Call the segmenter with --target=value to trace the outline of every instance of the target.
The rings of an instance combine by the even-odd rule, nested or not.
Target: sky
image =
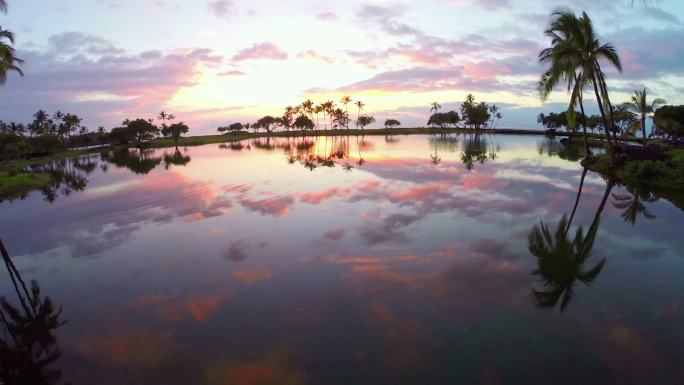
[[[23,78],[12,74],[6,85],[0,87],[0,121],[29,122],[37,109],[77,113],[89,128],[118,126],[125,118],[152,118],[163,109],[190,125],[194,134],[207,134],[228,123],[253,121],[266,114],[280,115],[285,107],[309,99],[317,102],[338,101],[346,95],[366,103],[365,112],[373,114],[380,123],[389,118],[399,119],[404,126],[426,125],[431,103],[438,100],[445,110],[457,109],[466,94],[473,93],[477,99],[499,105],[504,115],[499,127],[535,128],[538,113],[564,110],[569,96],[561,88],[544,104],[536,94],[536,82],[544,67],[537,63],[538,52],[549,44],[543,33],[553,10],[566,9],[588,12],[602,42],[614,43],[623,60],[624,73],[607,72],[614,103],[627,101],[633,90],[646,87],[652,95],[666,99],[671,104],[684,104],[684,1],[662,0],[656,6],[630,5],[630,0],[424,0],[420,1],[228,0],[9,0],[9,14],[0,16],[0,26],[15,32],[18,56],[25,61]]]

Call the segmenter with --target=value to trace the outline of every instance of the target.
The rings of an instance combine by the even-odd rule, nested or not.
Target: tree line
[[[183,122],[172,123],[176,117],[163,111],[156,117],[157,125],[154,119],[126,119],[121,125],[108,131],[102,125],[96,131],[90,131],[83,123],[83,119],[74,114],[58,111],[51,115],[44,110],[40,110],[33,115],[33,121],[27,124],[0,121],[0,159],[17,159],[48,155],[59,151],[105,145],[134,145],[140,147],[148,146],[151,140],[161,136],[171,138],[177,144],[180,138],[189,132],[189,127]]]
[[[658,137],[667,140],[676,140],[684,137],[684,106],[673,106],[667,105],[660,107],[666,102],[662,99],[655,99],[647,103],[646,90],[636,91],[631,102],[624,103],[613,107],[612,112],[615,123],[614,129],[620,138],[633,138],[640,132],[644,144],[647,145],[648,138]],[[537,118],[537,122],[547,129],[552,130],[563,128],[576,133],[578,124],[594,132],[604,133],[605,128],[600,115],[592,115],[586,116],[579,111],[569,114],[567,110],[561,112],[552,112],[548,114],[540,113]],[[651,132],[647,135],[646,130],[648,118],[651,118],[653,123]],[[572,123],[571,119],[575,119],[576,123]]]
[[[356,113],[355,128],[363,130],[376,121],[372,115],[362,113],[366,103],[359,100],[355,102],[348,96],[343,96],[340,101],[340,105],[330,100],[316,104],[309,99],[296,106],[287,106],[281,116],[265,116],[252,123],[233,123],[227,126],[221,126],[216,130],[221,133],[247,131],[251,129],[255,132],[262,130],[268,133],[280,130],[289,131],[294,129],[305,131],[349,129],[353,119],[349,111],[350,104],[357,109]],[[388,121],[385,126],[397,126],[398,120]]]

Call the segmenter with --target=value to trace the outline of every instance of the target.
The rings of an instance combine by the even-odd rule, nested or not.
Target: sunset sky
[[[171,111],[192,127],[194,133],[213,133],[216,127],[237,121],[248,122],[266,114],[279,115],[285,105],[295,105],[305,99],[338,101],[344,95],[363,100],[376,119],[398,118],[405,125],[425,125],[431,101],[439,101],[447,109],[455,109],[467,93],[502,107],[504,118],[500,127],[536,127],[535,116],[542,111],[565,109],[566,93],[561,90],[543,107],[534,89],[541,68],[536,61],[537,54],[547,43],[542,33],[552,11],[570,3],[575,12],[588,11],[603,42],[612,42],[619,50],[626,68],[623,75],[608,73],[615,103],[625,101],[633,89],[647,87],[651,93],[677,104],[684,103],[684,3],[676,0],[662,0],[658,7],[630,6],[630,0],[525,1],[515,0],[334,1],[144,0],[9,0],[9,14],[0,16],[0,26],[16,32],[18,56],[26,61],[24,79],[11,74],[8,83],[0,89],[0,120],[28,122],[37,109],[70,111],[84,117],[91,130],[101,125],[110,128],[128,117],[152,117],[161,110]]]

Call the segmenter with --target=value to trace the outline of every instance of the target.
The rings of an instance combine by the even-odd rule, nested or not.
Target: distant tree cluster
[[[651,136],[674,140],[684,137],[684,106],[663,106],[654,111],[653,118],[653,129],[650,135],[646,135],[646,119],[651,113],[652,109],[637,109],[631,102],[613,106],[611,124],[614,128],[614,133],[621,137],[634,137],[641,130],[643,138]],[[540,113],[537,118],[537,122],[547,129],[564,129],[575,132],[577,128],[576,124],[574,130],[568,119],[568,111],[558,113],[552,112],[548,114]],[[575,117],[577,124],[585,127],[593,132],[597,131],[601,134],[605,129],[604,121],[600,115],[586,116],[575,110]]]
[[[353,100],[348,96],[341,98],[340,105],[332,101],[328,101],[317,104],[310,100],[306,100],[297,106],[287,106],[282,116],[275,116],[267,115],[250,124],[236,123],[220,127],[216,130],[221,133],[228,133],[252,130],[256,132],[261,130],[270,133],[280,130],[289,131],[293,129],[302,130],[328,130],[349,129],[352,119],[349,112],[349,105]],[[372,115],[361,114],[365,105],[361,100],[352,104],[357,107],[357,112],[355,124],[357,129],[364,129],[376,121]]]
[[[681,140],[684,136],[684,105],[680,105],[676,106],[663,106],[656,111],[654,117],[655,126],[654,135],[670,140]]]
[[[475,97],[470,93],[460,107],[460,115],[457,111],[440,112],[442,106],[437,102],[432,103],[431,108],[431,115],[428,121],[428,126],[444,128],[450,127],[454,128],[459,127],[464,127],[477,129],[488,128],[494,128],[498,122],[503,117],[497,105],[489,105],[484,102],[476,102]]]
[[[401,125],[401,122],[395,119],[387,119],[384,124],[385,128],[392,128],[397,127]]]

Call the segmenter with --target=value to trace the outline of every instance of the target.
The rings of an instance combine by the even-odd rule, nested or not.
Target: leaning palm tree
[[[640,91],[634,91],[634,95],[631,97],[631,101],[624,104],[625,107],[632,112],[640,116],[643,142],[643,146],[647,146],[646,125],[646,119],[648,115],[654,113],[658,107],[666,103],[664,99],[657,98],[649,103],[647,99],[647,92],[645,88]]]
[[[0,26],[0,86],[6,83],[8,72],[12,71],[17,72],[20,76],[24,76],[20,66],[24,61],[16,57],[14,46],[14,34],[8,30],[3,30]]]
[[[578,104],[585,86],[592,85],[604,125],[609,152],[612,160],[612,142],[609,131],[614,131],[615,124],[604,73],[600,62],[605,61],[622,73],[622,64],[616,49],[610,44],[601,44],[594,30],[590,17],[585,12],[579,19],[573,12],[557,12],[545,34],[552,39],[552,47],[541,52],[540,61],[547,63],[551,66],[542,77],[540,84],[540,90],[543,96],[545,92],[549,92],[561,81],[567,82],[572,94],[569,112],[574,117],[574,106]]]

